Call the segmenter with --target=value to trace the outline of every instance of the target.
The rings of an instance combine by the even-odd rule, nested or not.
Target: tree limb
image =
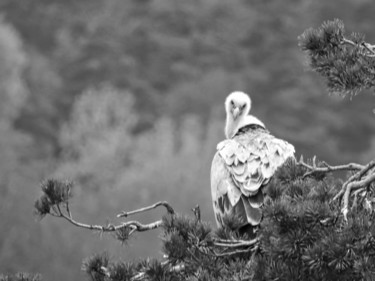
[[[54,212],[52,213],[51,211],[50,215],[63,218],[75,226],[91,230],[96,230],[102,232],[114,232],[128,227],[130,230],[128,234],[129,236],[136,231],[142,232],[158,228],[162,226],[163,222],[160,220],[147,224],[142,224],[141,222],[133,220],[134,221],[129,221],[116,225],[111,224],[105,225],[98,225],[82,223],[75,220],[72,216],[68,204],[65,205],[65,210],[62,209],[60,204],[58,204],[53,208]],[[122,216],[127,216],[131,214],[139,213],[153,209],[161,205],[165,206],[169,214],[174,214],[173,208],[166,202],[159,202],[155,204],[147,207],[132,211],[128,212],[121,212]]]
[[[118,219],[120,217],[126,217],[135,214],[147,211],[153,209],[157,208],[159,206],[163,206],[167,209],[168,213],[173,215],[175,213],[174,210],[168,202],[164,201],[161,201],[149,206],[128,212],[124,211],[123,211],[117,215]]]
[[[365,50],[364,55],[370,57],[375,57],[375,52],[374,50],[375,46],[370,44],[366,42],[361,42],[363,43],[358,44],[344,37],[342,40],[342,44],[348,44],[352,46],[358,46],[363,50]]]
[[[251,240],[230,240],[220,239],[214,238],[213,241],[214,241],[214,245],[224,247],[245,247],[252,246],[258,242],[260,238],[256,238]]]
[[[312,165],[310,165],[305,162],[304,161],[302,155],[301,158],[297,164],[307,168],[308,171],[303,175],[303,179],[304,178],[315,173],[327,173],[337,171],[350,171],[361,170],[365,168],[366,167],[362,165],[357,163],[351,163],[343,165],[339,165],[335,166],[330,165],[324,161],[323,160],[320,164],[324,166],[317,166],[316,161],[316,156],[314,156],[312,161]]]
[[[344,216],[344,217],[347,221],[347,216],[349,205],[349,198],[353,190],[357,190],[357,189],[366,187],[367,186],[371,183],[375,181],[375,173],[369,175],[363,179],[358,181],[354,181],[347,184],[346,190],[343,196],[343,205],[342,212]]]
[[[363,165],[355,163],[350,163],[345,165],[331,166],[325,162],[321,162],[323,167],[316,165],[316,159],[315,155],[312,162],[312,166],[304,162],[302,156],[298,164],[304,167],[308,170],[303,176],[303,178],[318,172],[323,173],[327,173],[337,171],[358,171],[349,178],[349,179],[344,182],[340,190],[333,198],[330,203],[334,202],[338,199],[343,201],[341,211],[346,221],[349,210],[350,197],[353,195],[353,205],[356,206],[357,202],[358,190],[366,188],[370,183],[375,182],[375,160],[373,160],[367,164]]]

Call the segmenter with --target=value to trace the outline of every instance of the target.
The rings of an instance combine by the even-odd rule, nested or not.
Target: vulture
[[[227,228],[254,236],[253,235],[262,218],[262,207],[264,200],[264,188],[269,183],[278,167],[282,166],[289,158],[294,158],[294,146],[285,141],[272,136],[263,123],[257,118],[249,114],[251,107],[251,101],[249,96],[242,92],[233,92],[225,100],[226,119],[225,132],[226,139],[217,144],[217,151],[212,161],[211,172],[211,192],[216,222],[219,228]],[[236,222],[230,222],[234,215]]]

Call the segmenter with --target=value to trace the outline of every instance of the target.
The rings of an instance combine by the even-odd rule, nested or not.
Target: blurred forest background
[[[236,90],[248,91],[253,101],[253,113],[262,120],[274,135],[289,141],[296,146],[297,155],[316,156],[333,164],[370,161],[375,155],[375,99],[373,93],[363,93],[351,100],[328,95],[322,79],[307,69],[304,55],[297,46],[297,38],[307,27],[318,27],[324,20],[342,19],[348,30],[364,33],[368,42],[375,44],[375,6],[371,0],[348,1],[278,0],[230,1],[208,0],[181,1],[171,0],[33,0],[0,0],[0,273],[13,273],[23,271],[42,274],[45,280],[82,280],[86,277],[80,270],[82,259],[95,253],[107,250],[111,257],[127,260],[150,256],[161,257],[157,230],[140,234],[123,247],[109,235],[100,236],[72,226],[64,221],[48,218],[39,223],[33,215],[33,202],[41,194],[39,183],[48,176],[73,180],[76,184],[72,208],[75,219],[90,223],[103,224],[116,221],[115,215],[122,210],[132,210],[165,199],[179,212],[188,213],[196,204],[200,205],[203,219],[214,223],[210,198],[210,164],[218,141],[222,140],[225,114],[223,104],[227,93]],[[165,211],[161,210],[135,218],[147,223],[158,219]]]

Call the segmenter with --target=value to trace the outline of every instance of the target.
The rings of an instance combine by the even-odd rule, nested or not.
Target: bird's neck
[[[230,139],[234,137],[240,129],[246,126],[251,125],[257,125],[265,129],[266,128],[264,124],[264,123],[254,116],[251,115],[239,116],[235,121],[232,116],[228,115],[226,119],[226,121],[225,134],[227,139]]]
[[[239,126],[243,118],[243,116],[239,116],[235,121],[232,116],[228,115],[227,116],[226,121],[225,134],[227,139],[234,137],[237,132],[239,128]]]
[[[240,119],[242,120],[241,121],[238,126],[237,130],[241,129],[243,127],[250,125],[257,125],[265,129],[266,128],[263,122],[259,120],[259,119],[252,115],[247,115],[243,117],[245,118]]]

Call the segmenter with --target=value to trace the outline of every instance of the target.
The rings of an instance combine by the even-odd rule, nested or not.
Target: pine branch
[[[88,224],[77,221],[73,217],[69,205],[69,201],[72,197],[72,190],[73,186],[72,182],[63,182],[51,179],[42,183],[42,190],[44,194],[35,202],[35,213],[39,215],[42,218],[48,214],[52,216],[64,219],[76,227],[103,232],[116,232],[116,235],[119,240],[124,241],[128,239],[134,232],[142,232],[147,231],[161,227],[164,221],[160,220],[147,224],[143,224],[140,222],[134,220],[115,225],[111,224],[104,225]],[[167,210],[169,214],[174,214],[174,210],[167,202],[163,201],[164,202],[158,202],[150,206],[129,212],[123,212],[118,215],[118,217],[125,217],[134,214],[151,210],[159,206],[164,206]]]
[[[341,189],[339,193],[332,199],[331,203],[336,200],[341,198],[344,194],[346,190],[348,185],[353,182],[356,181],[360,180],[367,172],[375,166],[375,160],[374,160],[367,164],[368,165],[363,166],[363,168],[353,175],[343,184]]]
[[[313,157],[312,161],[312,165],[308,164],[309,163],[304,162],[302,154],[301,157],[298,163],[297,164],[307,168],[308,171],[303,175],[303,179],[315,173],[327,173],[337,171],[347,171],[362,170],[365,166],[355,163],[351,163],[343,165],[339,165],[335,166],[330,165],[324,161],[320,162],[319,164],[323,166],[318,166],[316,162],[316,156]]]
[[[344,37],[342,39],[342,44],[348,44],[354,47],[359,47],[362,51],[364,56],[371,57],[375,57],[375,53],[374,48],[375,50],[375,45],[371,45],[371,44],[364,42],[359,43],[361,44],[356,43],[351,40],[348,39]]]
[[[363,165],[355,163],[351,163],[343,165],[333,166],[330,165],[325,162],[319,162],[324,167],[316,165],[316,159],[315,155],[312,161],[312,165],[305,163],[302,156],[300,160],[297,164],[305,167],[307,171],[302,178],[305,178],[316,173],[326,173],[338,171],[358,171],[344,182],[340,190],[333,198],[330,203],[332,203],[337,200],[342,200],[342,207],[341,212],[347,221],[347,215],[349,211],[349,207],[350,197],[353,196],[353,205],[356,206],[357,205],[358,195],[361,191],[365,191],[366,187],[375,181],[375,160],[371,161],[367,165]]]
[[[167,209],[168,213],[173,215],[174,214],[174,210],[168,202],[164,201],[160,201],[150,206],[127,212],[125,211],[123,211],[117,215],[118,219],[120,217],[126,217],[135,214],[147,211],[153,209],[157,208],[159,206],[163,206]]]
[[[375,160],[371,162],[362,170],[366,172],[359,171],[361,172],[356,181],[352,180],[350,182],[346,181],[346,189],[343,196],[343,204],[342,211],[341,211],[344,216],[344,217],[347,221],[347,217],[349,205],[349,199],[352,192],[359,189],[363,189],[363,190],[370,184],[374,182],[375,182],[375,170],[372,170],[370,174],[368,174],[362,178],[362,174],[366,173],[368,171],[366,170],[372,169],[375,165]]]
[[[218,246],[229,247],[239,247],[248,246],[252,246],[258,242],[259,240],[259,238],[254,239],[250,240],[232,239],[234,240],[223,239],[217,238],[213,238],[214,245]]]
[[[317,29],[310,28],[306,30],[298,38],[300,48],[307,54],[309,66],[326,79],[329,92],[334,93],[339,93],[345,96],[346,94],[355,95],[365,89],[375,89],[375,46],[364,41],[364,35],[357,33],[353,33],[348,36],[345,34],[344,23],[340,20],[336,19],[332,21],[326,21]]]
[[[143,224],[138,221],[129,221],[116,225],[109,224],[107,225],[99,225],[87,224],[79,222],[73,219],[71,215],[66,215],[60,208],[57,204],[58,209],[58,213],[57,217],[61,217],[63,218],[72,224],[78,227],[87,229],[91,230],[95,230],[103,232],[113,232],[118,231],[124,229],[130,228],[128,235],[129,236],[135,232],[135,231],[142,232],[158,228],[162,226],[162,219],[148,224]]]

